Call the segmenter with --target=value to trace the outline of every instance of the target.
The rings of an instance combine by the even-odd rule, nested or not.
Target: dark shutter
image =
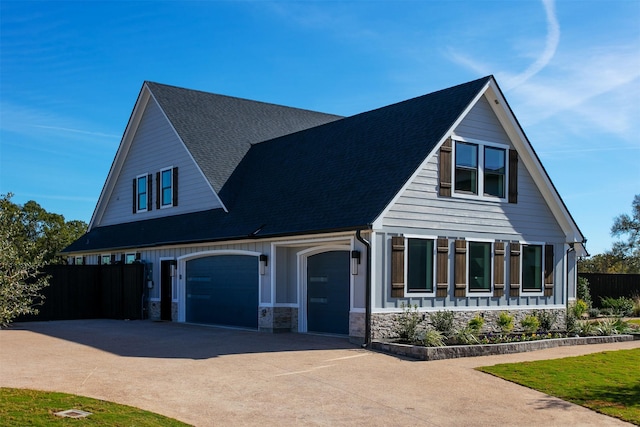
[[[112,264],[112,265],[116,263],[116,256],[115,254],[111,254],[110,260],[110,264]]]
[[[135,177],[133,180],[133,198],[132,211],[134,215],[137,211],[137,180]]]
[[[508,196],[508,203],[517,203],[518,193],[518,153],[514,150],[509,150],[509,176],[508,183],[509,187]]]
[[[172,190],[173,194],[172,197],[173,206],[178,206],[178,167],[174,167],[172,173]]]
[[[448,267],[449,245],[448,239],[444,238],[439,238],[437,241],[436,270],[436,297],[446,297],[448,294]]]
[[[392,281],[391,296],[395,298],[404,296],[404,263],[405,247],[404,238],[400,236],[398,237],[392,237],[391,270]]]
[[[98,265],[102,265],[102,256],[100,253],[98,256]]]
[[[502,297],[504,294],[505,281],[504,266],[505,253],[504,246],[504,242],[495,242],[494,245],[494,297]]]
[[[554,278],[554,272],[553,274],[554,266],[554,245],[545,245],[544,264],[544,296],[553,296]]]
[[[152,196],[152,192],[153,182],[152,184],[153,177],[150,173],[147,177],[147,210],[150,211],[153,209]]]
[[[161,176],[160,172],[156,172],[156,209],[160,209],[161,207],[161,199],[162,187]]]
[[[467,252],[467,242],[464,240],[455,240],[455,257],[454,261],[455,279],[454,297],[462,297],[466,296],[467,280],[466,268]]]
[[[86,256],[82,256],[82,265],[86,265]]]
[[[521,251],[520,247],[520,243],[510,243],[510,297],[518,297],[520,289],[520,255]]]
[[[140,261],[141,257],[141,254],[138,252],[136,252],[135,256],[135,260],[138,261]]]
[[[448,138],[441,147],[439,151],[439,195],[445,197],[450,197],[452,193],[452,142],[451,138]]]

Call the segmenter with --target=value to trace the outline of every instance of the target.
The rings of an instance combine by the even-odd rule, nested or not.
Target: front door
[[[307,331],[314,332],[348,335],[349,331],[350,287],[350,260],[348,251],[330,251],[307,257]]]

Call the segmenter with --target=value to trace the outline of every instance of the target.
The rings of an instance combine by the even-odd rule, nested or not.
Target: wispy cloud
[[[112,138],[119,138],[121,135],[102,133],[103,132],[87,131],[85,130],[68,128],[55,126],[35,125],[33,127],[44,129],[64,132],[75,133],[86,135],[101,137]]]

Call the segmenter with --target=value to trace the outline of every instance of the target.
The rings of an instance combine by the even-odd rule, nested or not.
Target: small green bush
[[[543,310],[536,312],[536,317],[539,322],[539,330],[545,333],[551,331],[556,322],[558,316],[557,312]]]
[[[524,329],[526,333],[536,333],[540,325],[539,322],[538,318],[534,315],[528,315],[523,319],[520,322],[523,329]]]
[[[476,330],[468,326],[467,326],[455,332],[454,336],[454,340],[457,344],[468,345],[474,344],[478,344],[479,342],[478,334]]]
[[[631,315],[635,317],[640,317],[640,293],[636,293],[634,294],[633,294],[631,300],[632,298],[633,304],[632,311]]]
[[[596,318],[600,316],[600,309],[596,308],[591,308],[588,313],[590,318]]]
[[[507,334],[511,332],[514,328],[514,316],[506,312],[501,312],[497,320],[498,327],[502,333]]]
[[[576,318],[580,318],[589,310],[588,305],[585,301],[581,299],[577,299],[574,303],[571,304],[570,309],[573,313]]]
[[[454,313],[451,311],[438,311],[430,315],[430,322],[434,329],[442,334],[447,337],[453,336],[454,330]]]
[[[418,332],[419,326],[422,321],[422,315],[417,310],[417,305],[411,306],[406,306],[403,302],[402,306],[403,312],[398,317],[394,330],[395,334],[402,340],[407,341],[412,341]]]
[[[468,327],[477,333],[479,333],[481,330],[483,326],[485,321],[484,318],[477,314],[474,318],[470,319],[468,323]]]
[[[593,322],[587,321],[589,320],[578,321],[578,327],[579,335],[584,336],[594,336],[598,335],[599,331],[597,329],[597,325]]]
[[[614,298],[612,297],[601,297],[602,304],[603,308],[609,311],[612,315],[617,316],[626,316],[631,315],[633,311],[634,303],[632,299],[625,297]]]
[[[431,328],[430,328],[417,332],[415,336],[413,341],[424,346],[429,347],[441,347],[445,346],[445,340],[446,338],[441,332]]]
[[[578,277],[577,286],[577,298],[585,302],[587,306],[587,310],[592,308],[592,299],[590,293],[590,286],[589,282],[586,278],[582,277]]]

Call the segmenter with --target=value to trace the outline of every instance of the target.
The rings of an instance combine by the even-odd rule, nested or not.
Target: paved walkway
[[[639,348],[640,341],[559,348],[519,354],[425,362],[412,361],[363,350],[341,338],[296,334],[268,334],[180,324],[137,321],[90,320],[22,323],[0,332],[0,386],[62,391],[131,405],[176,418],[197,426],[307,426],[586,426],[620,426],[626,423],[474,370],[474,367],[500,363],[565,357],[609,350]]]

